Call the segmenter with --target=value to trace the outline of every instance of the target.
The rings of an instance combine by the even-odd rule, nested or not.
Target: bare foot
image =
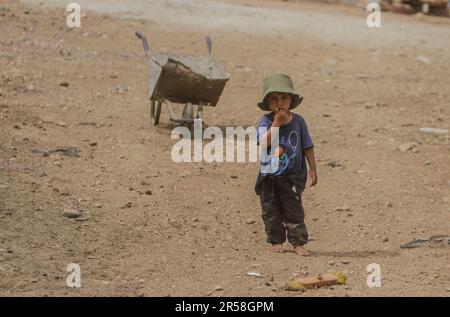
[[[272,244],[271,249],[272,252],[277,253],[284,253],[284,250],[282,244]]]
[[[309,253],[303,246],[299,245],[294,245],[293,247],[294,251],[297,255],[304,256],[308,256],[309,254]]]

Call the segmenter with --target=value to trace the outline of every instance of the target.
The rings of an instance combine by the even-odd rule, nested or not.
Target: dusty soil
[[[145,1],[133,1],[133,7],[126,7],[118,1],[79,1],[91,10],[83,15],[81,29],[66,29],[64,8],[34,5],[39,2],[3,0],[0,9],[0,296],[20,295],[227,296],[449,296],[450,281],[450,245],[429,245],[411,249],[400,249],[401,244],[415,239],[450,233],[450,146],[448,134],[432,135],[419,132],[420,127],[450,128],[449,47],[450,24],[448,19],[383,13],[383,28],[371,31],[365,27],[366,12],[346,6],[319,4],[301,1],[291,2],[244,0],[212,1],[146,1],[145,11],[139,8]],[[308,245],[311,257],[301,258],[292,253],[271,254],[266,246],[258,199],[253,190],[258,163],[173,163],[170,157],[173,141],[167,112],[163,111],[160,126],[152,127],[148,113],[146,65],[141,44],[133,34],[137,29],[147,35],[154,50],[189,54],[206,54],[203,37],[207,34],[214,38],[213,53],[231,77],[216,108],[204,109],[205,123],[218,127],[254,125],[262,113],[256,108],[263,76],[280,71],[290,73],[306,100],[297,111],[307,119],[315,142],[318,161],[319,185],[305,191],[303,199],[312,240]],[[294,275],[336,271],[348,274],[348,285],[296,293],[284,291],[284,283]],[[82,288],[70,290],[66,285],[68,263],[80,264]],[[381,264],[382,288],[368,288],[366,267],[371,263]],[[416,146],[402,153],[397,146],[414,141]],[[247,272],[260,272],[265,278],[247,277]],[[80,210],[82,214],[67,218],[68,210]],[[76,149],[64,152],[48,152],[62,147]]]

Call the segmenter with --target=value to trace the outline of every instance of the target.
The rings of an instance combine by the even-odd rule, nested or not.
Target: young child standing
[[[271,112],[262,116],[257,126],[259,145],[273,158],[270,162],[262,162],[255,187],[256,194],[260,196],[262,215],[267,236],[267,242],[271,244],[271,252],[284,252],[283,244],[286,240],[286,235],[296,254],[304,256],[308,256],[308,251],[303,247],[308,241],[308,234],[304,220],[305,216],[301,196],[306,184],[308,176],[306,161],[308,162],[309,168],[310,186],[316,185],[318,180],[315,161],[314,146],[305,121],[303,117],[290,111],[301,103],[303,98],[295,91],[291,78],[284,74],[275,74],[264,79],[263,86],[262,101],[257,104],[261,109]],[[277,162],[278,168],[271,170],[263,167],[272,164],[274,158]],[[278,138],[278,146],[272,146],[275,138]],[[266,128],[266,132],[260,133],[260,128]]]

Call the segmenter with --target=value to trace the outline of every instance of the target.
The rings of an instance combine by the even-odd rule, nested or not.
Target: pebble
[[[251,276],[259,278],[264,278],[264,275],[260,274],[262,273],[254,272],[249,272],[248,271],[247,276]]]
[[[65,88],[69,87],[69,82],[65,81],[62,81],[58,84],[62,87],[67,87]]]
[[[248,224],[252,224],[256,222],[254,219],[247,219],[246,222]]]
[[[340,162],[335,160],[330,160],[327,164],[327,166],[333,167],[333,168],[337,167],[341,167],[345,166]]]
[[[409,143],[405,143],[398,146],[398,150],[402,151],[400,152],[405,152],[414,148],[417,146],[417,143],[413,142],[407,142]]]
[[[118,85],[116,88],[116,93],[119,94],[126,94],[126,92],[127,92],[129,88],[125,86],[121,85]]]
[[[424,56],[418,56],[417,55],[416,60],[420,62],[428,65],[431,64],[431,60],[428,58]]]
[[[448,130],[447,129],[435,128],[420,128],[419,131],[423,133],[434,134],[438,134],[436,135],[443,134],[447,134],[448,132]]]
[[[68,218],[75,219],[75,218],[79,218],[81,215],[81,211],[76,209],[65,209],[64,211],[64,215]]]
[[[122,209],[129,208],[133,207],[132,206],[132,203],[130,202],[129,201],[126,205],[122,206]]]
[[[335,208],[335,211],[349,211],[350,209],[351,208],[347,205],[343,205],[345,206]]]

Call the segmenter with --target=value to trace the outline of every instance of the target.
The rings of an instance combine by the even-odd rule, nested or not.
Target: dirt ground
[[[437,235],[450,235],[450,134],[433,135],[418,131],[423,127],[449,129],[450,111],[450,18],[407,16],[383,12],[381,29],[368,29],[365,25],[366,13],[357,8],[300,1],[246,0],[208,1],[133,1],[133,7],[111,0],[80,1],[83,12],[80,29],[66,29],[64,6],[39,5],[39,1],[1,0],[0,11],[0,296],[41,296],[401,296],[450,296],[450,245],[427,245],[411,249],[400,249],[402,243]],[[263,77],[274,72],[289,72],[305,99],[298,111],[307,120],[316,145],[319,185],[305,190],[303,197],[307,224],[312,238],[308,246],[311,257],[298,257],[294,253],[276,254],[269,253],[260,213],[260,203],[253,189],[258,169],[258,163],[176,163],[171,160],[172,141],[168,113],[164,108],[159,127],[150,123],[145,59],[140,41],[133,35],[137,29],[147,35],[153,50],[205,55],[204,35],[213,37],[213,54],[231,77],[216,108],[205,108],[204,121],[211,126],[254,126],[262,113],[256,106]],[[298,293],[284,291],[284,283],[296,275],[339,271],[348,275],[348,284]],[[72,289],[66,286],[67,264],[80,264],[82,288]],[[368,288],[366,267],[373,262],[381,266],[382,287]],[[411,149],[400,152],[399,145],[415,142]],[[82,211],[72,219],[65,214],[70,210]],[[246,275],[250,272],[262,273],[263,279]],[[48,152],[65,146],[67,152]]]

